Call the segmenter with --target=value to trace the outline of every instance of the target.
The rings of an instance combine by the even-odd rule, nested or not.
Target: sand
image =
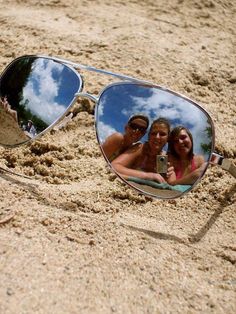
[[[0,313],[225,313],[236,313],[236,245],[235,180],[219,167],[209,168],[203,179],[193,191],[182,198],[168,201],[151,199],[126,186],[109,171],[98,147],[94,126],[93,105],[87,101],[82,101],[75,118],[58,131],[52,131],[33,143],[12,149],[0,148],[0,165],[23,174],[32,179],[18,177],[5,173],[0,173]],[[236,2],[225,0],[169,0],[149,1],[127,0],[112,1],[100,0],[89,1],[62,0],[30,1],[7,0],[1,1],[0,16],[1,27],[0,46],[0,62],[1,70],[16,57],[26,54],[39,54],[52,55],[73,61],[148,80],[175,90],[199,102],[211,115],[215,124],[216,140],[216,150],[235,162],[236,106],[235,102],[236,64]],[[109,80],[98,75],[91,75],[86,84],[86,90],[96,94]]]

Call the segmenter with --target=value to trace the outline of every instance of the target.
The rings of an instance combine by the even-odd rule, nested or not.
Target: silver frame
[[[211,161],[213,161],[214,156],[214,163],[222,166],[226,170],[228,170],[235,178],[235,170],[236,168],[231,161],[225,159],[221,156],[214,152],[215,144],[215,129],[213,121],[211,117],[205,109],[201,105],[189,98],[183,95],[165,87],[151,83],[151,82],[135,78],[127,75],[119,74],[109,71],[73,62],[65,59],[43,55],[24,55],[15,59],[6,67],[1,76],[5,73],[12,63],[19,59],[28,57],[41,58],[49,59],[67,66],[74,72],[80,81],[80,85],[78,90],[75,94],[73,99],[67,108],[62,116],[61,116],[42,132],[38,135],[32,139],[21,144],[11,145],[13,147],[28,143],[40,137],[51,129],[60,122],[62,121],[69,111],[73,106],[79,97],[83,97],[88,98],[95,103],[95,127],[97,140],[102,154],[112,170],[121,180],[136,190],[140,192],[149,196],[154,197],[161,199],[173,199],[179,197],[179,196],[167,198],[154,196],[153,194],[144,191],[134,186],[127,181],[120,175],[115,171],[108,159],[105,155],[100,142],[98,135],[97,126],[97,122],[99,102],[100,98],[105,91],[109,88],[116,85],[123,84],[132,84],[140,86],[140,85],[152,88],[156,88],[163,91],[166,91],[183,99],[191,103],[200,109],[208,118],[211,124],[212,130],[212,140],[211,151],[209,155],[209,159],[207,161],[207,165],[201,176],[192,186],[190,189],[182,193],[180,197],[192,190],[198,183],[202,178],[206,171]],[[97,96],[83,91],[83,77],[75,70],[79,69],[115,77],[122,81],[109,84],[101,90]],[[16,173],[14,173],[4,168],[0,167],[1,170],[4,170],[10,173],[25,177],[26,176]],[[227,163],[227,167],[223,165]]]
[[[172,197],[169,198],[165,197],[161,197],[159,196],[155,198],[162,199],[173,199],[181,197],[185,194],[189,192],[197,185],[204,175],[206,171],[209,166],[215,146],[215,130],[213,121],[211,117],[205,109],[200,105],[189,98],[169,89],[165,87],[163,87],[159,85],[155,85],[145,81],[137,81],[137,79],[134,83],[134,81],[130,82],[118,82],[111,84],[107,85],[99,94],[95,109],[95,127],[97,139],[98,143],[99,143],[100,149],[105,159],[114,173],[124,182],[133,188],[137,190],[143,194],[145,194],[149,196],[154,197],[156,197],[149,193],[143,191],[131,184],[126,180],[118,173],[115,170],[106,156],[102,148],[98,135],[97,121],[98,121],[97,117],[99,104],[99,100],[102,94],[110,87],[122,84],[130,84],[139,85],[145,86],[151,88],[156,88],[163,91],[166,91],[183,99],[191,103],[197,107],[206,115],[210,122],[212,129],[212,140],[211,151],[209,155],[209,157],[207,161],[207,165],[202,173],[202,174],[194,183],[188,191],[182,192],[180,196]]]

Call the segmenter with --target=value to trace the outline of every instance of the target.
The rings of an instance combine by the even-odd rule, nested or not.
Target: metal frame
[[[43,55],[24,55],[12,61],[5,69],[3,75],[11,65],[16,60],[28,57],[41,58],[49,59],[67,66],[74,72],[80,81],[80,85],[78,90],[75,94],[73,99],[62,116],[55,121],[47,128],[37,136],[31,140],[27,141],[26,143],[30,142],[39,137],[47,132],[57,124],[62,121],[79,97],[89,98],[91,100],[95,103],[95,127],[97,140],[99,144],[102,153],[107,162],[111,167],[114,172],[127,184],[131,186],[140,192],[144,193],[153,197],[153,195],[143,191],[128,182],[112,168],[111,164],[105,155],[101,147],[101,144],[99,140],[97,129],[97,118],[98,112],[99,100],[102,94],[109,88],[115,85],[124,84],[128,84],[141,85],[152,88],[156,88],[165,91],[182,98],[186,100],[194,105],[200,109],[208,118],[211,124],[212,128],[212,143],[211,152],[209,156],[208,163],[200,178],[193,184],[191,189],[181,194],[182,195],[192,190],[195,186],[201,179],[208,167],[210,162],[219,165],[224,169],[228,171],[236,178],[236,168],[232,162],[224,157],[219,155],[214,152],[215,142],[215,131],[214,124],[210,116],[206,110],[200,105],[194,101],[187,97],[181,94],[161,86],[153,84],[150,82],[121,74],[119,74],[105,70],[73,62],[65,59]],[[83,92],[83,78],[76,70],[80,69],[110,76],[120,79],[123,82],[116,82],[108,85],[100,91],[99,95],[94,95],[87,92]],[[25,176],[0,167],[0,169],[9,173],[24,177],[27,177]],[[23,144],[17,144],[16,147]]]

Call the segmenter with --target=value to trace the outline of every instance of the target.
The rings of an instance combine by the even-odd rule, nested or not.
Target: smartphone
[[[167,173],[167,167],[168,157],[164,155],[157,155],[156,159],[156,163],[157,173],[161,173],[162,174]]]

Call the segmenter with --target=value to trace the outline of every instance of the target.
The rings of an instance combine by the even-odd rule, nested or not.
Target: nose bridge
[[[96,97],[96,96],[86,92],[84,93],[80,93],[80,92],[76,94],[76,97],[83,97],[88,98],[94,102],[95,103],[97,103],[98,99],[98,97]]]

